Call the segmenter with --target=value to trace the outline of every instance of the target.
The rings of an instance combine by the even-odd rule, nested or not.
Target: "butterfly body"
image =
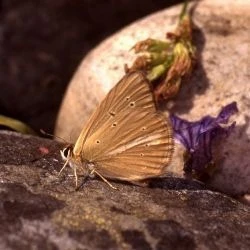
[[[133,72],[126,75],[108,94],[87,122],[73,148],[69,149],[67,154],[62,151],[62,156],[73,169],[77,180],[78,173],[85,175],[97,175],[103,178],[123,180],[133,182],[161,175],[171,159],[173,151],[172,129],[166,117],[157,112],[149,83],[141,72]]]

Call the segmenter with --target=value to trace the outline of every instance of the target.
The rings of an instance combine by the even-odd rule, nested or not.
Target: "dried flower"
[[[135,53],[140,53],[130,68],[126,67],[126,71],[141,70],[145,71],[149,80],[153,83],[155,97],[157,102],[169,99],[175,96],[178,92],[181,85],[181,80],[190,73],[193,67],[195,56],[195,48],[192,43],[192,30],[191,19],[187,11],[187,2],[186,2],[180,15],[179,23],[175,31],[171,33],[167,33],[167,40],[163,41],[150,38],[139,42],[133,47]]]

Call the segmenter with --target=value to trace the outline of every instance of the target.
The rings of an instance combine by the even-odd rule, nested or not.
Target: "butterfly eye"
[[[136,106],[135,105],[135,102],[130,102],[129,106],[132,107]]]

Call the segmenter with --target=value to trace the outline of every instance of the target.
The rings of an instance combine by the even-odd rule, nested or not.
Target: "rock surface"
[[[114,190],[100,180],[89,180],[80,191],[74,191],[74,180],[67,172],[58,177],[58,172],[63,165],[58,152],[64,146],[54,141],[30,136],[25,136],[12,132],[0,131],[0,249],[13,250],[41,249],[45,250],[102,249],[170,249],[199,249],[203,250],[214,249],[240,250],[249,249],[250,241],[250,207],[222,194],[207,190],[202,184],[195,182],[172,177],[168,177],[152,181],[149,187],[140,187],[122,183],[113,183],[119,190]]]
[[[233,101],[237,101],[240,112],[234,117],[237,124],[234,132],[229,139],[218,144],[214,149],[216,156],[215,160],[218,167],[216,174],[210,181],[210,186],[230,194],[236,195],[250,193],[250,149],[250,125],[249,121],[250,111],[250,77],[249,73],[250,63],[250,35],[249,31],[250,21],[249,15],[250,9],[250,2],[245,0],[229,1],[205,0],[200,1],[193,14],[194,27],[194,42],[198,51],[198,64],[191,77],[181,90],[177,98],[167,105],[168,110],[188,120],[198,120],[205,115],[211,115],[216,116],[221,108]],[[78,136],[84,123],[108,91],[124,74],[124,63],[132,64],[134,56],[129,51],[135,43],[148,37],[164,39],[166,31],[174,30],[182,6],[177,6],[156,13],[134,23],[107,39],[92,51],[88,55],[81,63],[70,84],[62,105],[57,121],[56,134],[66,139],[70,138],[74,142]],[[177,169],[182,169],[183,163],[181,159],[183,151],[175,151]]]

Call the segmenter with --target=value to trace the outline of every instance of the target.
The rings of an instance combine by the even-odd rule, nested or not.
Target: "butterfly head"
[[[70,167],[74,169],[77,168],[79,169],[80,168],[84,165],[85,161],[78,156],[74,154],[74,146],[75,145],[71,144],[67,146],[62,150],[60,151],[62,159],[66,162],[65,163],[61,171],[60,172],[64,169],[65,165],[69,164]]]
[[[72,159],[73,153],[73,145],[71,144],[67,146],[62,150],[60,150],[61,156],[64,161],[66,161],[70,159],[71,157]]]
[[[76,180],[76,188],[77,186],[78,172],[80,172],[84,175],[88,174],[87,173],[86,165],[86,161],[82,159],[81,158],[81,157],[75,155],[74,152],[74,146],[75,145],[71,144],[67,146],[62,150],[60,150],[61,156],[62,158],[65,162],[59,173],[60,174],[65,168],[68,165],[73,169],[75,178]]]
[[[78,164],[77,163],[77,156],[76,158],[73,152],[74,146],[75,145],[71,144],[67,146],[62,150],[60,150],[60,153],[62,158],[65,162],[59,173],[59,174],[64,170],[67,165],[69,165],[71,168],[76,169],[77,165],[80,165]]]

